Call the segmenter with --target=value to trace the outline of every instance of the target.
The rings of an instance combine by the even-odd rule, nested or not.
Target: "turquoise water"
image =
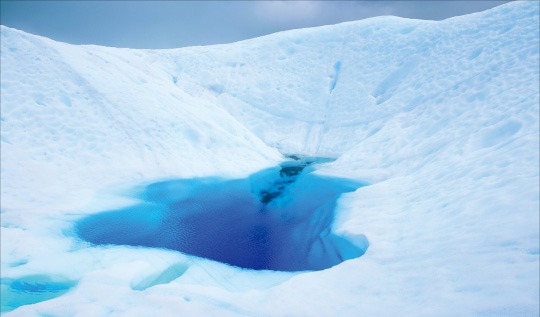
[[[39,275],[31,275],[18,278],[1,278],[1,290],[0,294],[1,302],[1,312],[7,312],[24,305],[32,304],[52,299],[61,296],[70,290],[77,282],[59,276]]]

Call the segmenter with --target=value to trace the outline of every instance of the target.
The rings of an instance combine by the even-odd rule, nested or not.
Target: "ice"
[[[16,293],[18,281],[50,285],[54,291],[43,300],[29,293],[5,316],[199,316],[208,315],[231,316],[537,316],[539,312],[539,57],[539,2],[516,1],[479,13],[437,22],[381,17],[310,29],[294,30],[232,44],[164,50],[138,50],[64,44],[5,27],[1,27],[1,261],[2,287]],[[176,251],[138,246],[111,245],[95,246],[73,235],[74,225],[82,219],[144,203],[140,197],[127,195],[133,188],[177,179],[210,178],[240,180],[289,160],[280,153],[333,157],[337,160],[319,165],[308,174],[313,177],[350,179],[367,185],[338,197],[329,232],[362,249],[369,245],[365,254],[318,271],[294,272],[243,269]],[[2,291],[2,305],[9,301]],[[272,190],[265,197],[272,203]]]

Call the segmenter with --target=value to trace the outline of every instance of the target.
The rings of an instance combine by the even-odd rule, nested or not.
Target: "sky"
[[[391,15],[418,19],[439,20],[454,16],[481,11],[500,5],[510,1],[424,1],[246,1],[7,1],[1,0],[1,24],[31,33],[74,44],[92,44],[119,47],[142,48],[172,48],[199,45],[220,44],[233,42],[291,29],[319,26],[362,19],[374,16]]]

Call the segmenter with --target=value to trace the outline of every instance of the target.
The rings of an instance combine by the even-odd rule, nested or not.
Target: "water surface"
[[[345,260],[361,256],[366,250],[330,232],[337,200],[342,193],[354,191],[363,184],[349,180],[319,176],[313,173],[313,164],[324,159],[292,157],[292,160],[277,167],[261,171],[243,179],[198,178],[194,179],[177,179],[149,184],[138,196],[142,203],[127,208],[95,214],[82,219],[76,225],[76,232],[82,239],[97,245],[110,244],[166,248],[248,269],[289,271],[320,270],[336,265]]]

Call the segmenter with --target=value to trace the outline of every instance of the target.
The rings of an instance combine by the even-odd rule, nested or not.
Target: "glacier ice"
[[[42,301],[33,300],[2,315],[11,316],[202,316],[454,316],[539,315],[539,212],[539,5],[537,1],[515,1],[487,11],[440,21],[427,21],[382,17],[310,29],[294,30],[231,44],[163,50],[137,50],[62,43],[1,26],[1,111],[0,115],[1,201],[1,275],[3,289],[31,277],[58,277],[71,283],[61,295]],[[99,216],[103,210],[120,210],[144,204],[139,196],[123,195],[139,184],[162,183],[167,180],[216,179],[240,181],[288,160],[281,153],[333,157],[337,160],[316,166],[309,177],[350,179],[367,185],[337,197],[330,232],[357,246],[365,245],[362,234],[370,241],[365,254],[322,270],[302,271],[247,270],[172,250],[125,245],[90,245],[72,233],[77,220]],[[270,205],[280,202],[273,190],[261,194]]]

